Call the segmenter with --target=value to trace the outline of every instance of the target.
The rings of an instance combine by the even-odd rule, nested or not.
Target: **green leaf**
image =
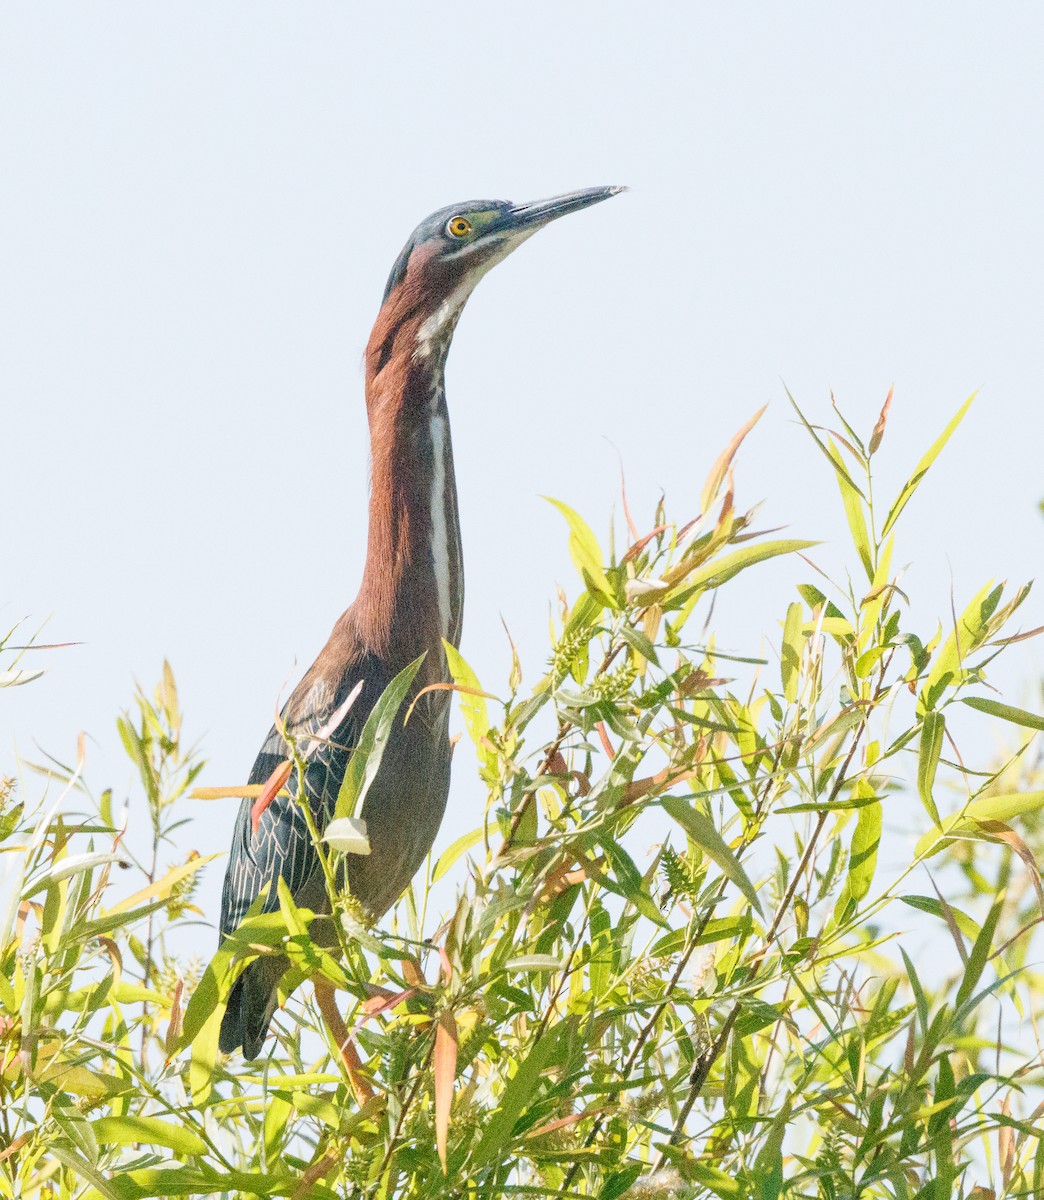
[[[135,1195],[124,1187],[120,1178],[111,1181],[73,1150],[58,1141],[51,1141],[47,1151],[82,1179],[91,1184],[104,1200],[127,1200]]]
[[[135,1116],[111,1116],[96,1119],[93,1123],[94,1134],[100,1144],[132,1145],[139,1142],[168,1148],[183,1156],[207,1154],[207,1143],[196,1133],[182,1125],[176,1125],[155,1117]]]
[[[98,1167],[99,1147],[93,1128],[78,1109],[69,1102],[68,1097],[59,1097],[61,1102],[56,1102],[52,1111],[53,1118],[66,1136],[73,1144],[77,1150],[85,1154],[91,1166]]]
[[[916,490],[921,480],[945,445],[967,412],[977,393],[972,393],[960,408],[921,460],[904,486],[889,512],[881,532],[882,537],[886,536],[894,525],[905,506]]]
[[[624,640],[643,658],[659,667],[659,663],[655,648],[651,640],[642,631],[624,623],[619,631]]]
[[[728,879],[736,885],[760,915],[763,911],[756,890],[736,857],[726,844],[710,818],[682,799],[665,795],[658,801],[668,814],[684,828],[689,836],[719,868]]]
[[[919,858],[934,854],[955,837],[973,835],[979,832],[978,822],[989,821],[1007,822],[1015,817],[1026,815],[1044,808],[1044,790],[993,795],[971,801],[958,813],[944,821],[940,829],[932,830],[917,841],[914,854]]]
[[[929,1025],[928,1017],[929,1011],[927,997],[921,984],[913,963],[908,956],[905,950],[900,945],[900,949],[906,968],[907,976],[911,984],[922,1032],[926,1037]]]
[[[942,904],[937,898],[917,895],[899,896],[901,901],[909,906],[932,915],[945,922],[946,918]],[[973,941],[979,934],[980,926],[964,911],[952,905],[947,905],[950,914],[961,933]]]
[[[600,593],[614,610],[619,607],[615,592],[604,571],[602,553],[595,535],[582,517],[566,504],[551,497],[544,496],[565,518],[570,529],[569,546],[570,555],[575,566],[588,587]]]
[[[551,1066],[560,1064],[563,1037],[571,1031],[573,1021],[569,1017],[547,1031],[533,1043],[513,1076],[508,1082],[497,1109],[484,1120],[485,1127],[481,1138],[473,1153],[472,1164],[480,1166],[496,1156],[500,1156],[510,1140],[514,1126],[537,1087],[545,1071]]]
[[[815,541],[789,539],[755,543],[751,544],[729,554],[713,559],[685,575],[669,595],[676,598],[680,593],[708,586],[713,580],[714,586],[719,586],[750,566],[774,557],[806,550],[820,544]]]
[[[348,764],[337,798],[334,816],[338,818],[359,816],[366,795],[377,773],[396,717],[424,659],[422,654],[396,675],[387,686],[368,716]]]
[[[788,607],[784,625],[783,639],[781,649],[781,677],[785,700],[791,704],[796,701],[800,670],[801,656],[804,644],[803,625],[803,611],[800,603],[794,601]]]
[[[24,805],[20,803],[13,806],[0,816],[0,842],[6,841],[11,836],[18,826],[24,811]]]
[[[702,1161],[687,1161],[685,1165],[685,1174],[688,1179],[708,1189],[723,1200],[748,1200],[748,1195],[738,1180],[716,1168]]]
[[[450,674],[455,684],[460,688],[469,690],[458,692],[461,709],[469,736],[475,748],[480,764],[485,766],[489,759],[489,750],[483,743],[490,727],[485,696],[475,673],[456,647],[443,638],[443,645]]]
[[[925,714],[922,726],[918,764],[918,774],[917,783],[919,796],[930,818],[936,826],[940,825],[939,813],[935,804],[932,792],[945,732],[945,718],[941,712],[932,711]]]
[[[211,1169],[184,1167],[131,1170],[121,1177],[121,1189],[118,1200],[147,1200],[154,1197],[179,1197],[217,1195],[223,1193],[234,1193],[253,1197],[284,1196],[293,1195],[293,1181],[284,1174],[250,1174],[239,1171],[216,1172]],[[319,1190],[314,1188],[307,1194],[318,1196]]]
[[[539,954],[531,954],[517,957],[507,960],[504,964],[504,970],[523,973],[561,970],[564,964],[564,960],[553,955]]]
[[[995,900],[974,942],[954,1003],[957,1010],[972,996],[989,958],[993,939],[1004,904],[1005,893],[1002,891]]]
[[[263,1122],[263,1142],[265,1154],[264,1165],[269,1168],[280,1160],[285,1142],[286,1129],[294,1110],[291,1100],[287,1095],[280,1095],[274,1092],[271,1078],[269,1078]]]
[[[844,509],[855,548],[867,574],[868,580],[874,580],[874,567],[864,511],[864,499],[860,490],[855,486],[843,464],[840,452],[831,439],[828,443],[828,453],[835,467],[835,471],[842,498]]]
[[[37,894],[49,885],[81,872],[89,871],[100,865],[109,864],[125,861],[124,856],[108,852],[92,852],[65,856],[55,861],[43,871],[30,879],[22,892],[22,899],[26,900]]]
[[[1044,730],[1044,717],[1029,712],[985,697],[963,697],[962,702],[972,708],[985,713],[1024,727],[1039,730]]]
[[[444,851],[437,861],[432,873],[432,883],[436,882],[445,875],[460,856],[482,839],[485,827],[480,826],[458,838]]]
[[[843,464],[835,460],[799,407],[789,389],[785,388],[788,399],[805,428],[815,443],[831,463],[835,470],[844,473],[848,483],[854,490],[859,491],[858,487],[848,474]]]
[[[619,893],[643,915],[660,926],[667,927],[668,923],[648,892],[641,873],[626,850],[608,834],[601,834],[598,843],[603,847],[619,885],[619,889],[612,887],[603,877],[603,885]]]
[[[999,602],[1001,590],[990,581],[976,594],[961,615],[938,653],[919,696],[918,711],[922,713],[937,707],[946,691],[954,689],[965,680],[964,660],[981,642],[989,619]]]
[[[845,885],[836,903],[834,917],[840,923],[845,920],[850,903],[856,903],[868,894],[874,877],[882,827],[882,807],[879,801],[860,808],[851,843],[848,874]],[[867,799],[874,795],[872,786],[867,780],[858,780],[852,790],[853,799]]]
[[[191,1044],[192,1049],[189,1067],[189,1083],[194,1103],[201,1105],[208,1099],[213,1085],[221,1022],[231,988],[242,966],[260,954],[258,947],[283,945],[287,931],[282,911],[261,913],[269,892],[266,884],[234,933],[224,939],[193,992],[184,1014],[182,1031],[172,1056]]]
[[[598,1194],[598,1200],[616,1200],[630,1189],[642,1172],[644,1164],[640,1162],[630,1164],[624,1168],[609,1175]]]

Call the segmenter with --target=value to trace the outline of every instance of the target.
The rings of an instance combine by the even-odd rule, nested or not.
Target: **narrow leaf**
[[[917,783],[919,796],[930,818],[936,826],[940,825],[939,814],[933,798],[933,787],[945,732],[945,718],[941,712],[933,711],[925,714],[922,726],[918,764],[918,776]]]
[[[917,707],[921,713],[938,706],[946,691],[955,689],[965,678],[963,664],[968,654],[980,644],[988,621],[1000,599],[1000,590],[991,580],[979,590],[961,614],[937,655],[920,693]]]
[[[852,904],[856,904],[869,892],[875,872],[882,827],[882,806],[879,801],[859,808],[856,826],[851,841],[848,875],[835,906],[835,920],[841,924],[849,917]],[[858,780],[851,791],[853,799],[863,800],[874,798],[872,785],[864,780]]]
[[[915,847],[915,856],[920,857],[936,853],[949,838],[977,834],[981,823],[993,821],[1006,822],[1013,818],[1026,815],[1044,808],[1044,790],[993,795],[971,801],[961,812],[944,821],[940,829],[930,831],[919,840]]]
[[[843,467],[840,453],[832,440],[828,442],[830,456],[835,466],[835,471],[847,520],[854,545],[866,572],[868,580],[873,580],[874,572],[871,550],[864,509],[864,499],[862,493],[852,484],[849,474]]]
[[[362,804],[379,768],[395,719],[423,661],[423,654],[397,674],[387,686],[368,716],[350,760],[338,793],[334,817],[352,817],[361,812]]]
[[[963,697],[963,703],[977,710],[1021,726],[1037,730],[1044,730],[1044,718],[1030,712],[983,697]]]
[[[207,856],[194,858],[185,863],[172,868],[161,878],[150,885],[119,902],[101,914],[103,918],[127,912],[154,898],[166,899],[173,890],[175,886],[221,855],[213,854]]]
[[[994,902],[975,940],[954,1003],[958,1010],[973,994],[989,958],[993,939],[1003,907],[1005,893],[1002,889]]]
[[[801,656],[804,643],[802,630],[803,620],[803,611],[800,602],[793,602],[788,607],[784,624],[783,639],[781,649],[781,678],[786,702],[792,703],[796,702],[800,670]]]
[[[436,1141],[437,1149],[444,1176],[447,1173],[447,1138],[449,1126],[457,1059],[457,1026],[452,1012],[446,1011],[440,1015],[436,1030],[433,1059]]]
[[[726,877],[737,886],[760,915],[763,911],[756,890],[736,857],[726,844],[711,819],[680,798],[664,795],[659,802],[668,814],[684,828],[689,836],[716,864]]]
[[[958,426],[977,394],[973,393],[964,403],[917,465],[914,471],[901,490],[886,519],[881,536],[886,536],[894,525],[905,506],[916,490],[921,480]]]
[[[618,606],[615,593],[604,571],[602,554],[595,535],[583,518],[566,504],[551,497],[544,496],[564,517],[570,529],[569,546],[570,555],[579,573],[589,587],[601,593],[614,609]]]
[[[801,551],[814,547],[819,542],[800,540],[777,540],[752,544],[729,554],[713,559],[683,576],[671,594],[676,595],[682,591],[689,591],[698,587],[704,587],[713,581],[715,586],[719,586],[750,566],[774,557]]]
[[[480,826],[456,839],[443,853],[437,861],[432,873],[432,882],[436,882],[444,876],[461,855],[482,839],[484,828]]]
[[[537,1087],[543,1074],[559,1054],[562,1039],[573,1023],[568,1019],[548,1030],[533,1043],[503,1092],[499,1107],[486,1118],[483,1134],[472,1155],[472,1164],[477,1167],[497,1156],[503,1157],[503,1152],[509,1141],[515,1124]]]
[[[484,741],[490,727],[485,696],[475,673],[456,647],[444,639],[443,643],[449,671],[454,683],[464,690],[459,693],[461,709],[469,736],[475,748],[480,764],[485,766],[488,754]]]
[[[733,459],[739,447],[746,436],[766,411],[766,404],[752,416],[733,437],[728,445],[713,465],[704,485],[701,497],[701,513],[706,514],[714,503]]]
[[[89,871],[100,865],[117,863],[125,861],[121,855],[107,852],[89,852],[80,854],[69,855],[56,861],[52,865],[29,880],[22,893],[22,899],[26,900],[43,890],[49,885],[79,873]]]
[[[125,1115],[99,1118],[93,1122],[94,1133],[99,1143],[104,1144],[131,1145],[139,1142],[168,1148],[183,1156],[206,1154],[208,1149],[205,1141],[190,1129],[153,1117]]]

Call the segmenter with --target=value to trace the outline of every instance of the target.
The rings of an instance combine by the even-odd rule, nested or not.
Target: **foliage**
[[[459,653],[448,651],[471,745],[458,747],[456,773],[474,773],[485,816],[443,854],[379,930],[336,887],[338,850],[317,838],[332,896],[338,956],[310,941],[309,918],[283,891],[280,912],[250,917],[203,971],[168,952],[195,914],[188,890],[207,860],[195,855],[163,872],[157,865],[201,765],[183,746],[172,674],[119,725],[142,781],[153,853],[134,863],[107,794],[84,817],[67,810],[89,797],[75,769],[47,768],[61,795],[26,816],[6,792],[0,824],[8,883],[0,918],[0,1193],[9,1197],[307,1196],[628,1197],[975,1197],[1042,1194],[1041,1061],[1031,1024],[1044,990],[1031,950],[1043,899],[1035,863],[1044,848],[1041,716],[994,700],[985,678],[993,659],[1023,637],[1011,624],[1026,591],[987,584],[928,635],[913,630],[893,551],[906,506],[965,409],[923,458],[883,518],[873,501],[871,465],[886,430],[887,404],[869,439],[804,424],[836,476],[854,551],[852,576],[835,586],[805,557],[813,543],[758,534],[734,505],[732,462],[748,424],[710,471],[696,520],[678,527],[661,506],[644,536],[629,521],[626,550],[606,555],[583,518],[561,503],[582,591],[557,614],[546,675],[527,691],[515,656],[503,698],[488,695]],[[722,653],[706,630],[714,597],[778,555],[807,565],[768,659]],[[233,977],[253,956],[286,953],[297,992],[277,1020],[273,1055],[253,1065],[217,1054],[217,1026]],[[1010,748],[999,765],[969,766],[1000,732]],[[368,771],[360,758],[344,808],[349,812]],[[124,864],[139,877],[133,894],[117,899]],[[365,750],[377,755],[386,735],[375,724]]]

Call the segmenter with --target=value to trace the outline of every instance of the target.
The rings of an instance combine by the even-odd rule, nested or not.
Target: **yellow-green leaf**
[[[946,691],[955,688],[964,678],[963,663],[968,654],[974,650],[980,642],[987,622],[1000,598],[1000,588],[995,588],[992,579],[980,589],[957,620],[954,627],[939,651],[925,681],[918,700],[918,709],[922,713],[936,707]]]
[[[945,732],[945,719],[942,713],[933,711],[926,714],[923,721],[918,762],[918,776],[917,783],[919,796],[930,818],[936,826],[940,826],[940,820],[933,796],[933,786]]]
[[[149,900],[156,898],[166,899],[173,890],[175,886],[218,857],[218,853],[206,856],[194,858],[183,864],[173,867],[165,873],[163,877],[141,890],[126,898],[100,914],[101,918],[127,912]]]
[[[978,832],[978,823],[985,821],[1007,821],[1044,808],[1044,790],[992,795],[971,801],[962,811],[944,821],[941,828],[929,831],[916,843],[915,856],[920,857],[935,853],[943,847],[948,838]]]
[[[882,828],[882,807],[879,801],[865,804],[859,808],[856,826],[852,836],[848,873],[845,885],[835,907],[835,919],[843,922],[850,902],[857,902],[867,895],[870,889],[875,871]],[[869,800],[875,797],[874,789],[868,781],[859,779],[852,789],[852,800]]]
[[[669,815],[681,825],[689,836],[740,890],[758,912],[763,912],[757,892],[749,878],[709,817],[699,812],[686,801],[677,797],[665,796],[660,799],[661,805]]]
[[[443,644],[450,674],[455,684],[463,690],[458,693],[462,712],[467,730],[481,765],[486,765],[490,753],[483,743],[490,726],[485,697],[475,673],[456,647],[444,639]]]
[[[132,1145],[138,1143],[161,1146],[172,1150],[181,1155],[202,1155],[207,1153],[207,1144],[200,1136],[182,1125],[176,1125],[155,1117],[127,1116],[100,1117],[93,1122],[94,1133],[100,1144]]]
[[[461,855],[482,839],[484,827],[480,826],[458,838],[444,851],[437,861],[432,873],[432,883],[436,882],[444,876]]]
[[[672,595],[698,587],[704,587],[712,581],[718,586],[753,564],[778,556],[798,552],[816,546],[819,542],[790,539],[753,543],[729,554],[713,559],[685,575],[672,591]]]
[[[869,580],[873,579],[874,569],[864,510],[864,499],[861,492],[856,488],[842,462],[840,452],[832,439],[828,441],[829,456],[835,464],[837,481],[840,489],[845,513],[854,545],[866,572]]]
[[[565,518],[570,529],[569,548],[571,559],[588,587],[598,591],[614,609],[618,607],[615,593],[604,571],[602,553],[595,535],[584,519],[569,506],[551,497],[544,496]]]
[[[1027,728],[1038,730],[1044,730],[1044,717],[983,697],[964,697],[963,703],[974,709]]]
[[[925,474],[931,466],[967,412],[977,393],[972,393],[957,412],[917,465],[913,473],[905,484],[889,512],[882,530],[882,537],[888,534]]]
[[[789,604],[785,619],[781,655],[781,677],[785,698],[788,703],[794,703],[797,697],[798,683],[800,676],[800,667],[803,644],[802,624],[803,610],[799,601]]]
[[[339,790],[335,807],[335,817],[351,817],[360,812],[367,792],[379,768],[395,720],[424,659],[422,654],[396,675],[387,686],[368,716],[351,757]]]

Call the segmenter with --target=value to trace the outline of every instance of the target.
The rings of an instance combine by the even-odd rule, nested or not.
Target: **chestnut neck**
[[[371,337],[366,356],[366,400],[370,432],[372,470],[367,554],[361,589],[353,609],[357,627],[365,643],[395,670],[427,651],[422,678],[430,682],[445,675],[441,638],[459,644],[463,599],[463,568],[448,413],[444,385],[445,362],[456,317],[454,313],[435,339],[421,337],[423,327],[430,332],[432,313],[424,306],[385,305]]]

